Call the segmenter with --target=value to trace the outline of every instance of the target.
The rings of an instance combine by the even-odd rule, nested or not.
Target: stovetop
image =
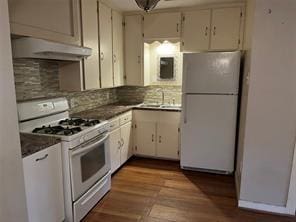
[[[66,118],[68,119],[63,119],[57,122],[56,124],[52,125],[44,125],[40,127],[34,128],[31,133],[42,134],[56,135],[63,136],[70,136],[78,133],[81,132],[86,129],[97,125],[101,123],[101,121],[99,120],[92,119],[72,118]]]

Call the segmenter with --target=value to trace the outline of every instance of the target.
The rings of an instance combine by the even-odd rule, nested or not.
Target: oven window
[[[80,162],[81,160],[81,166],[82,182],[84,182],[100,171],[100,169],[104,167],[106,163],[105,156],[105,150],[104,143],[96,148],[82,156],[81,157]]]

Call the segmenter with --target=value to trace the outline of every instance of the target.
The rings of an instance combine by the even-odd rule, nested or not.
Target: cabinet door
[[[43,222],[64,221],[64,206],[63,183],[62,171],[61,152],[61,148],[60,144],[54,146],[27,157],[23,159],[24,174],[27,202],[28,214],[30,222]]]
[[[31,36],[37,38],[41,38],[59,42],[74,44],[80,45],[79,20],[79,0],[61,0],[57,1],[47,0],[38,1],[34,0],[9,0],[9,10],[11,29],[12,34],[24,36]]]
[[[112,51],[112,31],[111,12],[111,8],[110,8],[105,5],[101,3],[99,3],[99,23],[100,45],[100,56],[101,78],[101,87],[104,88],[113,87],[113,62],[112,56],[113,58]]]
[[[97,4],[97,0],[81,0],[81,16],[82,42],[83,46],[87,47],[92,48],[92,55],[86,59],[83,60],[84,70],[84,82],[86,90],[92,89],[96,89],[100,88],[100,81],[99,58],[99,42],[98,44],[99,36],[98,23]]]
[[[115,172],[120,166],[120,157],[121,141],[120,128],[117,129],[113,131],[109,134],[110,146],[110,150],[111,168],[111,173]]]
[[[171,159],[179,159],[179,127],[178,123],[165,123],[159,122],[157,125],[157,157],[159,157]]]
[[[112,12],[112,20],[113,40],[113,68],[114,82],[114,86],[120,86],[124,85],[124,72],[123,51],[123,17],[119,12],[113,11]]]
[[[143,44],[142,23],[142,15],[135,15],[131,16],[126,16],[125,19],[125,65],[126,85],[143,86],[143,71],[142,67],[143,63],[143,48],[144,42]]]
[[[132,130],[131,132],[132,124],[133,123],[129,122],[122,126],[121,127],[121,139],[122,143],[121,152],[121,165],[125,163],[129,158],[130,157],[132,152],[131,136]]]
[[[135,141],[135,153],[140,155],[149,156],[155,156],[156,154],[156,124],[155,122],[141,121],[137,121],[135,125],[136,126],[135,131],[136,136]]]
[[[241,15],[242,11],[241,8],[223,8],[219,9],[213,9],[212,14],[212,31],[210,49],[213,50],[234,50],[239,49],[240,41],[240,33],[241,19]]]
[[[172,39],[180,38],[181,28],[180,26],[181,22],[181,13],[156,13],[154,14],[146,14],[144,17],[144,38],[147,39],[153,39],[157,40],[161,39],[165,40]]]
[[[199,51],[208,50],[209,49],[210,37],[210,29],[211,11],[209,10],[198,10],[200,11],[185,12],[184,14],[183,21],[182,44],[182,48],[184,52],[195,52]]]

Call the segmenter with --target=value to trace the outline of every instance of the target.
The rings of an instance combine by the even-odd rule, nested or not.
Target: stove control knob
[[[84,142],[84,138],[82,136],[80,139],[80,143],[83,143]]]

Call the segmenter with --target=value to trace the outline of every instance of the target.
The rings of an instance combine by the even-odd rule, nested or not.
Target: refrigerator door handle
[[[183,107],[184,115],[183,113],[184,124],[187,124],[187,96],[185,93],[183,96]]]

